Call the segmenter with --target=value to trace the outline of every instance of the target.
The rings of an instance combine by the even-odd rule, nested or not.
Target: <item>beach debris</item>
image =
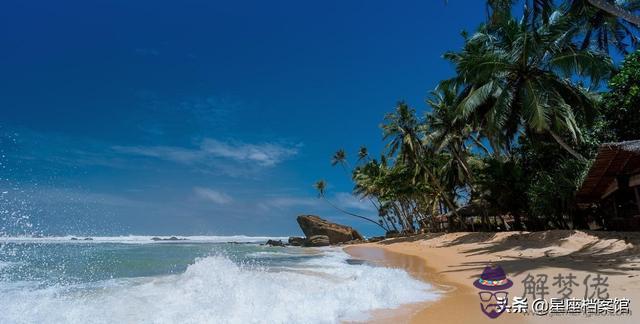
[[[328,236],[326,235],[311,235],[305,242],[305,246],[312,247],[329,246],[330,244],[330,240]]]
[[[355,240],[363,240],[364,238],[354,229],[350,227],[330,222],[315,215],[302,215],[297,217],[297,221],[308,240],[317,235],[322,235],[328,237],[330,244],[335,244]]]

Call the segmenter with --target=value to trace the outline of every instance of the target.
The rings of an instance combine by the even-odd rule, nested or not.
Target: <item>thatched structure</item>
[[[604,227],[608,229],[636,229],[640,227],[640,140],[601,144],[597,156],[576,196],[576,200],[580,208],[598,208],[603,220]]]

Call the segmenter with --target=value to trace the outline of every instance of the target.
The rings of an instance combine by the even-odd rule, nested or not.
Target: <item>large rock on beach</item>
[[[305,242],[305,246],[312,247],[330,246],[330,240],[328,236],[324,235],[315,235],[308,237],[308,238]]]
[[[335,244],[355,240],[362,240],[363,238],[357,231],[350,227],[330,222],[315,215],[302,215],[297,217],[297,222],[308,239],[316,235],[323,235],[328,237],[330,244]]]

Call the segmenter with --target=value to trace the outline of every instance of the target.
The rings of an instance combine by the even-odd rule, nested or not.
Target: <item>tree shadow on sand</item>
[[[571,242],[572,237],[577,231],[544,231],[546,232],[517,233],[499,241],[490,241],[494,238],[486,235],[476,235],[481,233],[471,233],[440,246],[451,246],[468,243],[477,243],[482,246],[462,250],[459,252],[470,256],[491,255],[493,259],[485,261],[474,261],[464,262],[455,266],[450,266],[451,269],[443,272],[456,272],[472,270],[482,271],[489,261],[498,264],[515,275],[546,267],[559,267],[573,270],[606,275],[617,275],[628,274],[628,270],[640,270],[637,235],[621,233],[607,233],[589,232],[588,234],[611,241],[606,243],[602,240],[590,242],[583,245],[575,251],[557,256],[555,249],[565,242]],[[523,252],[516,256],[500,256],[500,252],[511,251],[525,251],[529,249],[542,249],[543,256],[525,256]],[[620,249],[620,241],[624,241],[624,248]]]

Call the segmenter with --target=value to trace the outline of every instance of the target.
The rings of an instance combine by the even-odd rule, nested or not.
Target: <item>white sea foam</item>
[[[288,237],[244,236],[246,235],[218,236],[174,236],[181,241],[166,240],[173,236],[146,236],[138,235],[118,236],[76,236],[68,235],[66,236],[46,236],[42,237],[20,236],[0,236],[0,243],[67,243],[71,242],[78,243],[112,243],[135,244],[158,243],[172,243],[179,242],[202,243],[225,243],[229,242],[244,243],[255,243],[264,242],[270,239],[287,241]],[[163,240],[154,241],[153,238],[165,239]],[[84,240],[88,237],[92,240]],[[74,238],[77,240],[72,240]]]
[[[226,257],[219,255],[199,259],[182,274],[148,278],[122,279],[93,283],[89,286],[72,287],[25,288],[15,289],[7,286],[0,288],[0,323],[9,323],[333,323],[345,320],[364,320],[369,310],[396,307],[402,304],[437,298],[437,294],[428,284],[415,280],[402,270],[370,266],[365,264],[350,265],[344,261],[349,257],[340,250],[329,249],[324,251],[324,257],[310,259],[301,263],[296,271],[271,270],[239,266]]]

